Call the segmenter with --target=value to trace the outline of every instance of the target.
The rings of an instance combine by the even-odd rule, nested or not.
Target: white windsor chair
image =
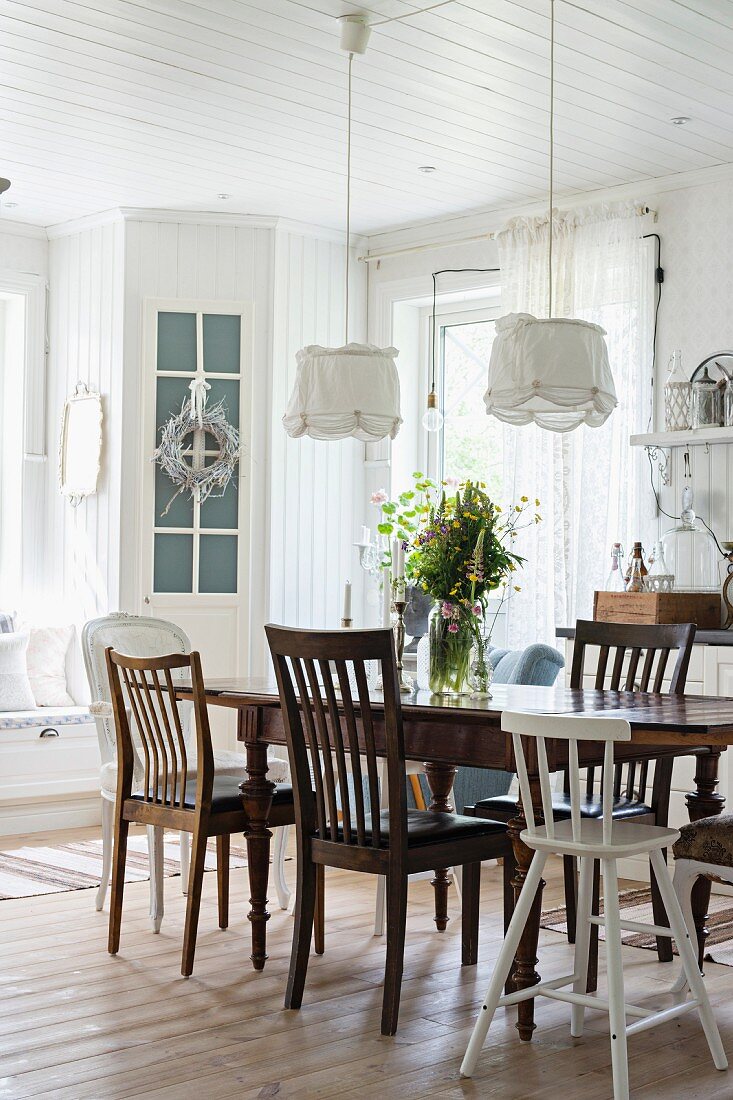
[[[502,715],[502,729],[512,734],[514,753],[527,826],[521,840],[535,852],[461,1066],[461,1075],[472,1076],[496,1009],[539,996],[571,1003],[571,1036],[583,1036],[585,1009],[605,1009],[609,1014],[614,1100],[629,1100],[627,1037],[697,1009],[716,1069],[726,1070],[728,1063],[693,948],[691,938],[661,852],[680,836],[676,829],[612,820],[615,742],[631,740],[630,724],[623,719],[541,715],[507,712]],[[581,863],[573,973],[502,996],[502,990],[512,965],[549,853],[577,857]],[[675,938],[685,978],[671,989],[678,994],[672,1007],[656,1010],[625,1003],[621,937],[622,929]],[[648,852],[669,920],[669,928],[621,919],[619,906],[617,859]],[[578,741],[605,743],[602,782],[603,818],[580,820],[581,794]],[[554,821],[546,740],[568,741],[571,820]],[[591,924],[605,924],[608,980],[608,1000],[586,992]],[[529,778],[522,737],[536,741],[537,761],[545,825],[535,824]],[[604,917],[591,916],[594,861],[601,861],[603,877]],[[627,1026],[626,1016],[636,1018]]]

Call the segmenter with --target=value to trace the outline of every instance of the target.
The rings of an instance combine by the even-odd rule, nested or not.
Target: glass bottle
[[[615,592],[621,592],[625,591],[625,583],[622,565],[623,553],[623,548],[620,542],[615,542],[612,547],[611,554],[611,565],[605,586],[604,591]]]
[[[718,381],[712,378],[706,365],[702,375],[692,382],[691,426],[694,429],[720,425],[722,421],[722,408],[721,389]]]
[[[649,560],[649,568],[645,583],[646,589],[656,592],[671,592],[673,585],[673,578],[668,567],[664,553],[663,541],[658,540],[655,544]]]
[[[626,590],[629,592],[643,592],[645,589],[645,576],[642,572],[643,567],[643,561],[641,557],[634,557],[632,560],[632,568],[631,573]]]
[[[690,426],[691,385],[682,368],[681,351],[676,349],[670,358],[668,368],[668,374],[664,387],[665,431],[687,430]]]
[[[626,590],[631,591],[639,591],[643,590],[643,580],[646,576],[648,572],[643,558],[643,547],[641,541],[634,542],[631,556],[625,576],[626,586]],[[642,583],[642,587],[635,589],[630,588],[630,584],[636,568]]]

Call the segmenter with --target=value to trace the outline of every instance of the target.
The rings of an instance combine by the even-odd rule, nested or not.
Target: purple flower
[[[457,623],[451,622],[448,626],[448,631],[451,633],[457,633],[459,629]]]
[[[474,616],[479,616],[482,612],[482,608],[480,604],[476,603],[472,608]]]
[[[448,619],[452,617],[453,611],[453,607],[451,603],[447,601],[444,601],[441,607],[441,611],[442,617]]]

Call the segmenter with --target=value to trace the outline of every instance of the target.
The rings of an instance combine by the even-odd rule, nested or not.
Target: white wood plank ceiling
[[[320,0],[0,0],[0,173],[13,181],[0,217],[47,225],[118,206],[208,210],[286,216],[338,228],[344,223],[346,59],[339,49],[336,16],[361,10],[372,23],[425,7],[431,0],[371,0],[367,6]],[[499,206],[526,204],[543,196],[547,182],[549,1],[545,0],[462,0],[374,28],[367,55],[354,61],[353,229],[365,232]],[[559,194],[586,191],[733,162],[733,2],[729,0],[557,0],[556,187]],[[672,125],[674,116],[690,116],[686,126]]]

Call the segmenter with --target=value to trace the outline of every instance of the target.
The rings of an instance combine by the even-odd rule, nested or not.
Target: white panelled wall
[[[254,305],[252,408],[241,432],[252,476],[250,516],[240,518],[251,546],[248,586],[251,609],[248,638],[241,643],[248,667],[231,668],[231,673],[264,673],[267,663],[262,626],[268,619],[305,626],[339,625],[344,579],[352,579],[357,600],[361,585],[354,543],[359,502],[363,497],[363,445],[352,440],[334,443],[287,439],[280,421],[295,374],[295,352],[306,343],[341,344],[344,333],[344,250],[343,235],[270,219],[123,211],[92,225],[68,225],[50,233],[50,354],[47,385],[48,423],[46,591],[54,594],[60,616],[78,621],[115,609],[143,613],[147,582],[142,570],[140,486],[153,446],[142,438],[142,402],[150,399],[145,377],[143,317],[147,298],[241,301]],[[104,449],[98,494],[73,509],[58,495],[56,480],[59,417],[65,398],[80,378],[103,395]],[[354,261],[350,339],[365,339],[366,271]],[[352,245],[352,258],[364,243]]]

